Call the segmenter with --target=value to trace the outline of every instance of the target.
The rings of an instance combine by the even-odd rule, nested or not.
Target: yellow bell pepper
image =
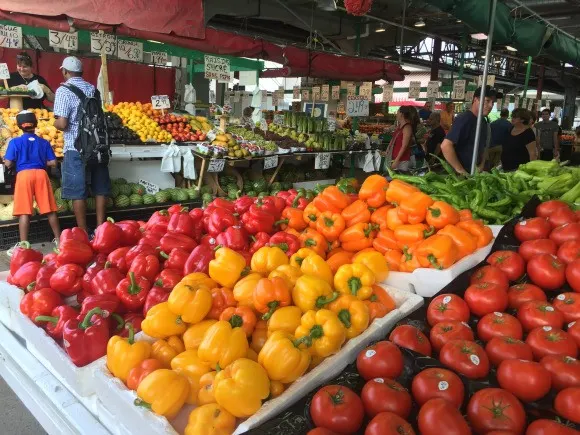
[[[280,330],[288,333],[293,334],[298,326],[300,325],[301,321],[302,312],[300,308],[296,306],[289,306],[287,307],[283,307],[275,311],[268,322],[267,329],[267,336],[270,337],[274,331]]]
[[[320,356],[313,356],[309,365],[308,370],[309,371],[313,370],[315,368],[323,362],[325,358]]]
[[[258,320],[251,337],[250,348],[254,350],[257,353],[259,353],[267,339],[267,333],[268,323],[264,320]]]
[[[239,280],[233,288],[233,292],[234,298],[238,303],[239,305],[251,307],[253,310],[253,294],[254,290],[257,285],[258,281],[263,278],[260,274],[256,273],[251,273],[240,280]]]
[[[310,310],[315,310],[323,308],[327,304],[333,301],[339,296],[339,292],[334,292],[330,284],[323,279],[307,275],[302,275],[296,282],[296,284],[292,292],[292,297],[295,305],[299,307],[302,311],[304,313]]]
[[[201,272],[195,272],[185,276],[181,281],[182,284],[193,286],[201,286],[206,287],[211,289],[218,287],[217,283],[206,274]]]
[[[210,372],[211,368],[209,363],[201,361],[197,354],[197,350],[186,350],[173,358],[171,362],[171,369],[184,375],[187,379],[190,385],[188,396],[186,400],[188,404],[197,404],[200,387],[200,378],[205,374]]]
[[[311,355],[308,349],[301,349],[297,343],[294,335],[280,330],[272,333],[264,345],[258,356],[258,361],[265,369],[269,378],[273,381],[279,381],[285,384],[292,383],[306,372],[311,360]]]
[[[328,305],[328,309],[335,313],[346,329],[347,340],[353,338],[365,331],[369,324],[369,311],[367,306],[364,301],[362,301],[351,295],[342,295],[335,301]]]
[[[210,371],[200,377],[199,386],[198,399],[197,403],[199,406],[211,403],[216,403],[214,392],[214,381],[218,371]]]
[[[238,359],[246,356],[248,348],[248,343],[245,332],[242,328],[238,327],[233,328],[229,322],[223,321],[218,321],[208,329],[198,349],[198,354],[201,360],[207,362],[211,363],[213,368],[223,369]]]
[[[141,325],[143,332],[149,336],[155,338],[165,338],[176,335],[181,335],[186,331],[187,326],[179,315],[175,314],[169,309],[168,302],[164,302],[154,306],[148,311],[146,316]]]
[[[206,404],[193,410],[189,416],[188,423],[185,429],[184,435],[230,435],[234,432],[236,425],[236,419],[233,415],[217,404]]]
[[[333,273],[328,264],[320,255],[314,254],[316,255],[310,255],[303,260],[301,266],[301,271],[303,275],[314,276],[324,280],[332,286],[333,282]]]
[[[185,351],[184,344],[180,337],[175,336],[171,336],[167,340],[161,339],[157,340],[151,347],[151,357],[159,361],[167,368],[171,367],[171,361],[179,354]]]
[[[314,250],[307,248],[301,248],[294,254],[290,257],[290,265],[293,266],[300,268],[302,263],[304,259],[312,255],[318,255]]]
[[[355,255],[352,260],[352,263],[357,264],[363,264],[369,268],[373,273],[375,277],[376,282],[381,282],[385,280],[389,275],[389,271],[388,264],[385,257],[381,253],[377,251],[371,251],[369,252],[362,252]]]
[[[283,265],[287,265],[289,261],[288,257],[283,250],[276,246],[274,247],[263,247],[254,253],[251,259],[251,267],[252,271],[266,276],[278,267]]]
[[[254,350],[250,346],[246,355],[246,358],[252,360],[256,362],[258,361],[258,353]]]
[[[334,277],[334,288],[342,294],[352,295],[361,300],[367,300],[372,294],[372,286],[375,282],[375,277],[372,271],[364,264],[354,263],[356,264],[346,264],[339,267]]]
[[[279,381],[271,381],[270,384],[270,398],[272,399],[277,397],[281,395],[285,390],[285,385]]]
[[[313,356],[327,357],[339,351],[346,338],[346,331],[342,323],[334,312],[327,309],[323,309],[316,311],[308,311],[302,317],[301,324],[296,330],[295,335],[299,343],[308,348]]]
[[[130,370],[137,366],[144,360],[149,358],[151,353],[151,347],[150,343],[143,341],[135,342],[134,335],[133,324],[127,324],[129,333],[127,338],[123,338],[119,336],[114,336],[109,339],[107,346],[107,354],[106,363],[109,370],[114,376],[126,383]]]
[[[209,312],[212,305],[212,297],[210,288],[197,284],[188,285],[181,282],[173,288],[168,299],[169,309],[176,314],[180,315],[185,323],[199,323]]]
[[[227,247],[220,247],[215,253],[215,259],[210,261],[209,266],[209,275],[214,280],[222,287],[233,288],[240,278],[246,267],[246,260],[242,255]]]
[[[284,279],[290,290],[294,288],[296,281],[302,274],[302,272],[299,267],[288,265],[290,264],[286,264],[278,267],[269,274],[268,277],[270,279],[277,277]]]
[[[160,415],[170,419],[176,416],[184,405],[189,392],[189,383],[186,377],[175,371],[167,369],[159,369],[146,376],[139,385],[137,392],[139,399],[135,401],[135,405],[145,407]]]
[[[207,319],[209,320],[204,320],[196,324],[189,326],[183,335],[183,340],[185,349],[190,350],[194,349],[197,350],[205,334],[209,328],[217,322],[217,320]]]
[[[246,358],[241,358],[217,373],[214,383],[214,392],[217,403],[236,417],[242,418],[249,417],[259,410],[262,404],[262,400],[266,399],[270,393],[270,381],[266,372],[263,367],[259,364]]]

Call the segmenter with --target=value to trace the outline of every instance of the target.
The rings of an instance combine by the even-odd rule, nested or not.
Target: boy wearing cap
[[[19,232],[21,241],[27,241],[30,222],[30,217],[33,212],[33,198],[36,202],[41,215],[46,214],[56,241],[60,236],[60,227],[56,212],[57,208],[48,175],[46,171],[46,166],[56,166],[56,157],[48,141],[37,136],[34,132],[37,125],[37,120],[34,114],[28,111],[22,111],[17,116],[17,124],[23,131],[22,136],[12,139],[9,143],[3,163],[9,168],[15,165],[17,174],[14,196],[14,216],[19,216]]]

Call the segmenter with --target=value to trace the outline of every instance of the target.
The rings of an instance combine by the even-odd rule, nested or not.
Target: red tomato
[[[439,359],[444,365],[465,376],[471,379],[477,379],[485,377],[489,371],[489,360],[483,348],[473,341],[459,340],[453,340],[443,346],[440,352]]]
[[[528,360],[531,361],[534,359],[532,349],[529,345],[520,340],[509,337],[494,337],[486,345],[485,350],[492,365],[497,367],[502,361],[512,359]]]
[[[382,412],[392,412],[406,419],[409,415],[411,410],[412,402],[411,396],[407,390],[396,381],[386,378],[375,378],[367,382],[364,386],[361,392],[361,397],[366,414],[371,418]]]
[[[551,227],[546,218],[536,217],[519,222],[515,225],[514,232],[515,237],[521,242],[547,238],[551,230]]]
[[[478,323],[477,326],[477,334],[480,339],[486,342],[497,336],[506,336],[522,340],[523,336],[523,332],[521,324],[514,316],[505,313],[497,312],[486,314]]]
[[[460,408],[464,399],[464,386],[462,381],[456,374],[449,370],[441,368],[427,368],[416,375],[412,382],[412,395],[416,402],[421,406],[430,399],[437,398],[445,399],[454,405],[455,407]]]
[[[541,359],[540,363],[550,372],[552,381],[552,388],[559,390],[570,387],[580,387],[580,361],[571,357],[563,355],[547,355]]]
[[[533,256],[540,254],[547,254],[556,255],[558,247],[555,242],[551,240],[546,238],[547,239],[541,239],[526,241],[521,244],[518,250],[518,252],[526,262],[530,260]]]
[[[389,340],[401,347],[406,348],[427,356],[431,356],[432,352],[431,345],[428,338],[426,337],[424,333],[417,328],[411,325],[399,325],[390,333]]]
[[[382,412],[376,416],[370,421],[365,430],[364,435],[416,435],[411,425],[401,417],[391,412]]]
[[[554,401],[554,408],[557,414],[575,423],[580,423],[580,387],[571,387],[563,390],[558,393]]]
[[[536,208],[536,213],[535,211],[536,216],[544,218],[548,218],[556,209],[561,208],[565,208],[570,209],[569,205],[565,202],[560,200],[550,200],[540,204]]]
[[[316,426],[325,428],[340,434],[350,434],[356,432],[361,426],[364,415],[364,411],[362,402],[358,395],[348,388],[340,385],[330,385],[322,388],[315,394],[310,405],[310,414]]]
[[[463,340],[474,341],[474,335],[472,330],[466,323],[455,321],[449,321],[445,322],[441,322],[432,327],[430,334],[430,338],[431,344],[436,352],[439,352],[445,344],[453,340]]]
[[[335,432],[333,432],[327,429],[323,428],[316,428],[311,430],[306,434],[309,435],[335,435]]]
[[[554,307],[563,314],[564,320],[566,322],[571,322],[580,319],[580,295],[576,293],[568,292],[558,295],[552,302]]]
[[[532,282],[544,289],[553,290],[561,288],[566,283],[566,265],[557,258],[556,256],[548,254],[540,254],[533,257],[528,261],[527,268],[527,273]]]
[[[384,377],[393,379],[398,377],[402,373],[403,367],[403,358],[400,349],[393,343],[386,341],[380,341],[360,352],[357,357],[357,369],[361,376],[367,381],[374,378]]]
[[[580,240],[580,223],[576,222],[564,224],[558,227],[554,228],[550,234],[549,239],[552,240],[559,246],[569,241]]]
[[[549,326],[542,326],[534,329],[530,331],[526,339],[526,343],[529,344],[532,349],[535,359],[539,360],[547,355],[566,355],[576,358],[578,351],[578,347],[574,339],[567,333],[558,328],[556,328]]]
[[[443,434],[466,435],[471,435],[471,431],[467,423],[458,409],[452,403],[440,398],[435,398],[426,402],[420,409],[418,415],[418,425],[421,435],[439,435]]]
[[[523,406],[519,400],[511,393],[505,390],[498,388],[487,388],[478,391],[473,395],[469,402],[467,409],[467,415],[472,427],[476,433],[487,433],[493,430],[508,430],[518,434],[523,433],[526,421],[526,417]]]
[[[541,326],[550,326],[558,328],[562,328],[564,322],[563,315],[550,304],[548,302],[536,301],[529,301],[521,305],[517,313],[517,317],[524,329],[525,332]]]
[[[487,263],[496,267],[503,271],[510,281],[516,281],[524,275],[525,267],[525,263],[522,257],[517,253],[512,251],[505,250],[501,251],[496,251],[487,258]]]
[[[570,262],[566,268],[566,279],[571,288],[576,292],[580,292],[580,259]]]
[[[577,259],[580,259],[580,240],[571,240],[565,242],[559,246],[557,253],[557,257],[564,263],[568,264]]]
[[[544,419],[539,419],[532,422],[528,427],[526,431],[526,435],[578,435],[578,431],[561,423],[557,421]]]
[[[500,268],[495,266],[488,265],[478,269],[471,277],[470,282],[471,285],[479,283],[492,283],[499,284],[497,285],[506,292],[509,286],[509,282],[507,276]]]
[[[567,331],[570,336],[574,339],[578,347],[580,348],[580,321],[575,321],[577,322],[572,322],[567,325]]]
[[[546,295],[542,289],[535,285],[526,283],[518,284],[510,287],[508,291],[508,305],[510,308],[517,309],[526,302],[531,301],[547,301]]]
[[[558,208],[548,217],[548,221],[552,228],[553,229],[558,227],[567,223],[572,223],[577,222],[578,218],[574,212],[569,208]]]
[[[527,402],[533,402],[543,397],[549,392],[551,385],[551,381],[550,374],[546,368],[537,362],[514,359],[504,360],[499,366],[497,370],[497,379],[501,387],[509,391],[522,401]]]
[[[489,313],[504,311],[508,306],[507,286],[504,288],[495,283],[489,282],[479,282],[469,286],[464,293],[464,299],[472,313],[479,317],[481,317]]]
[[[470,313],[468,306],[464,300],[458,296],[453,294],[443,294],[434,298],[429,305],[427,312],[427,320],[430,326],[432,326],[443,321],[459,321],[468,322]]]

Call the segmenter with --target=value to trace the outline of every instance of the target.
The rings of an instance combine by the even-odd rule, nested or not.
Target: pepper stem
[[[441,210],[438,208],[429,208],[428,210],[430,211],[432,216],[436,218],[440,217],[441,213]]]
[[[429,254],[427,257],[427,259],[435,269],[442,270],[443,268],[443,266],[438,263],[437,259],[434,254]]]
[[[339,319],[347,329],[351,327],[352,323],[351,322],[351,317],[350,313],[348,309],[343,309],[338,313],[338,317]]]
[[[165,251],[160,251],[159,255],[167,260],[168,258],[169,260],[169,255],[164,252]]]
[[[238,327],[242,327],[244,322],[242,317],[236,314],[234,314],[229,320],[230,325],[234,328]]]
[[[303,261],[304,261],[304,258],[300,257],[295,257],[294,260],[299,266],[301,266]]]
[[[274,227],[275,226],[283,224],[287,224],[289,223],[289,219],[282,219],[277,221],[274,223]]]
[[[25,249],[29,249],[31,248],[31,244],[27,241],[21,241],[23,242],[19,242],[19,247]]]
[[[281,243],[272,245],[270,246],[275,247],[273,246],[279,247],[285,254],[289,249],[289,247],[287,243]]]
[[[134,328],[132,324],[133,323],[127,323],[124,328],[128,330],[128,343],[131,345],[133,345],[135,341],[134,338],[135,337]]]
[[[113,224],[115,223],[115,220],[113,218],[109,217],[108,216],[107,221]]]
[[[304,336],[299,339],[295,340],[293,343],[295,347],[299,347],[301,344],[305,344],[308,348],[312,346],[313,340],[320,339],[324,334],[323,328],[321,325],[315,324],[311,329],[308,335]]]
[[[110,268],[112,263],[110,261],[106,261],[104,265],[104,269],[108,269]]]
[[[362,285],[360,278],[356,277],[353,277],[349,278],[348,283],[349,288],[352,295],[356,296]]]
[[[424,230],[423,232],[424,238],[428,238],[429,237],[435,233],[435,229],[432,225],[431,227],[430,225],[429,230]]]
[[[49,316],[38,316],[34,319],[36,323],[37,322],[48,322],[52,323],[56,325],[58,323],[59,317]]]
[[[95,315],[101,315],[102,317],[103,311],[100,307],[95,307],[88,312],[83,320],[79,325],[79,329],[84,330],[91,326],[92,326],[92,324],[91,320],[94,314]]]
[[[137,283],[136,281],[134,272],[129,272],[130,285],[127,290],[130,295],[135,295],[139,293],[142,289],[141,288]]]
[[[304,196],[302,192],[301,192],[297,194],[292,203],[292,207],[294,208],[297,207],[300,198],[302,198]]]
[[[324,223],[326,227],[332,227],[334,224],[334,220],[330,219],[332,218],[325,217],[324,219]]]
[[[316,308],[322,308],[323,306],[328,304],[332,302],[338,298],[339,294],[338,292],[333,292],[333,293],[328,296],[329,297],[322,296],[318,297],[315,304]]]
[[[34,281],[30,283],[26,288],[27,292],[29,292],[33,291],[36,285],[36,281]]]
[[[115,333],[116,332],[122,329],[125,325],[125,320],[120,315],[116,313],[113,313],[109,315],[117,321],[117,325],[115,329]]]
[[[134,401],[134,405],[137,406],[143,407],[150,410],[151,408],[151,404],[148,403],[142,400],[143,399],[136,398]]]
[[[269,311],[262,316],[262,320],[269,320],[272,315],[276,309],[279,305],[279,301],[272,301],[267,304]]]

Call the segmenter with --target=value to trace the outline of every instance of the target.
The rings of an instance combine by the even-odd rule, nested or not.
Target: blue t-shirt
[[[457,116],[451,128],[446,137],[449,140],[454,143],[456,155],[463,167],[467,172],[471,172],[471,166],[474,149],[475,137],[477,121],[477,116],[470,111],[466,111]],[[484,151],[486,146],[488,129],[487,126],[487,121],[483,118],[478,150],[478,157],[480,158]]]
[[[56,160],[55,155],[48,141],[33,134],[25,133],[21,136],[10,140],[5,156],[5,160],[9,160],[16,163],[16,171],[19,172],[23,170],[36,169],[45,169],[48,161]]]
[[[511,132],[513,125],[508,120],[504,118],[500,118],[490,124],[492,136],[490,145],[491,147],[500,145],[504,145],[508,143]]]

